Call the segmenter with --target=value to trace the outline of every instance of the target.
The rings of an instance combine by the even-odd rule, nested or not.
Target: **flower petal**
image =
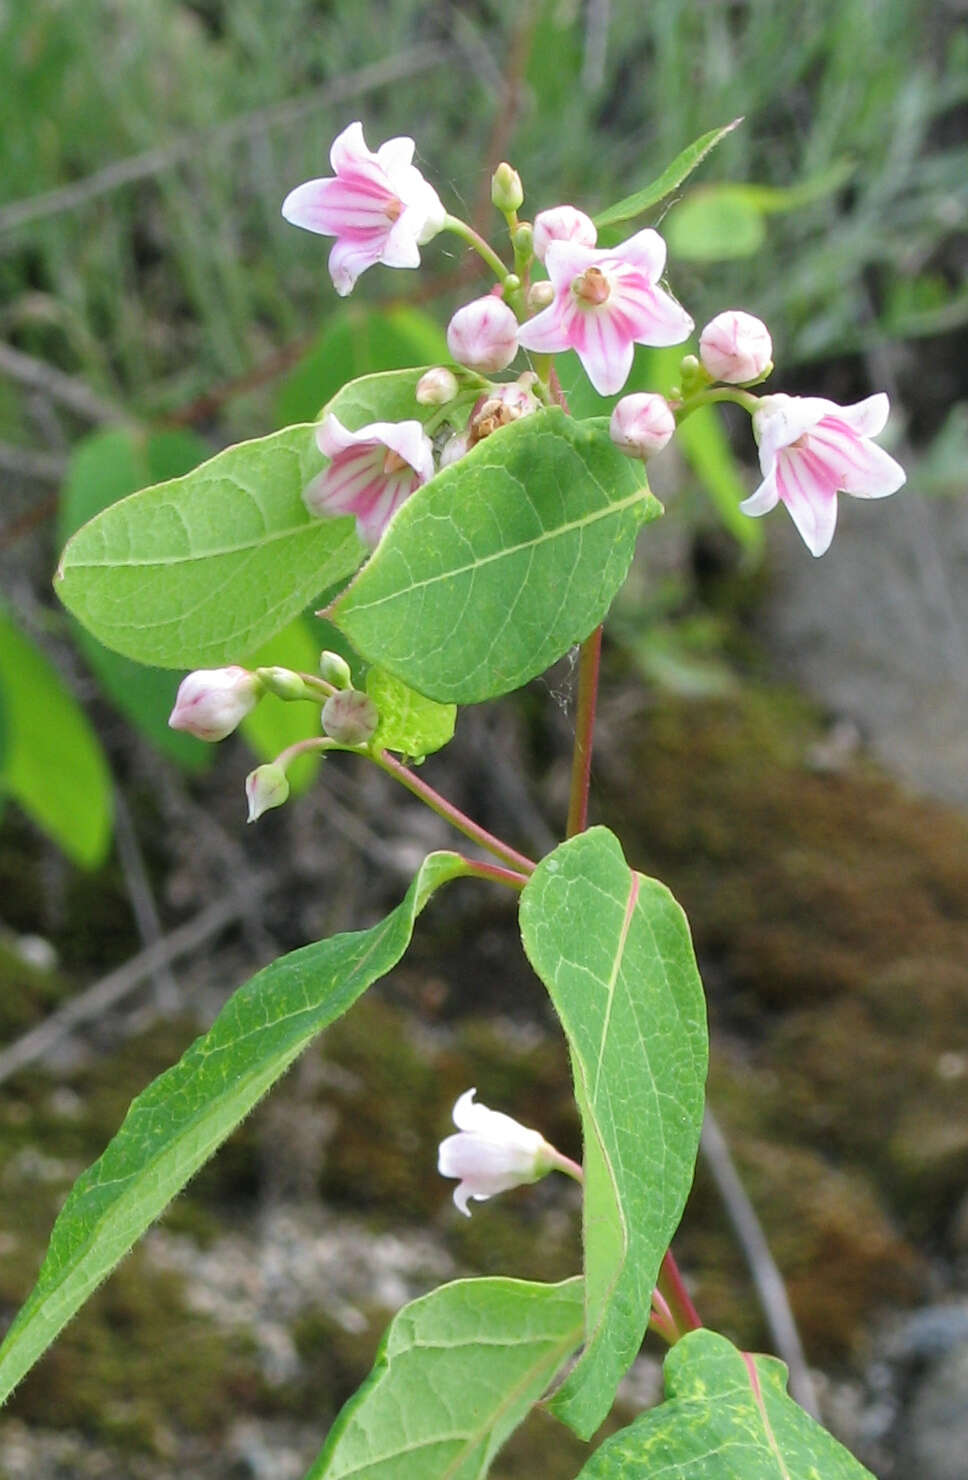
[[[780,499],[776,479],[776,472],[775,467],[764,479],[756,491],[739,505],[741,512],[752,517],[759,517],[773,510]]]
[[[807,547],[813,555],[819,557],[829,548],[835,531],[837,516],[837,492],[827,477],[802,454],[794,450],[784,450],[778,458],[776,476],[779,493]]]
[[[394,175],[411,167],[415,148],[415,141],[407,136],[399,136],[382,143],[375,153],[375,158],[391,180]]]
[[[583,366],[595,390],[602,396],[618,393],[625,384],[632,367],[634,352],[634,341],[623,334],[606,304],[601,310],[583,314],[585,332],[583,346],[576,346]]]
[[[881,391],[860,402],[849,406],[837,408],[836,415],[861,437],[875,437],[883,431],[889,416],[889,397]]]
[[[667,251],[666,243],[659,233],[651,228],[645,228],[610,250],[607,255],[631,263],[642,269],[653,284],[659,278],[665,266]]]
[[[807,451],[822,460],[837,488],[854,496],[865,498],[887,497],[897,491],[906,481],[905,471],[890,455],[866,437],[859,437],[844,423],[834,418],[824,418],[807,438]]]
[[[371,162],[376,158],[365,144],[361,121],[354,121],[343,130],[334,141],[330,150],[330,163],[335,175],[352,171],[362,162]]]
[[[754,434],[758,443],[761,469],[765,476],[771,471],[780,451],[799,439],[804,433],[809,431],[826,415],[839,414],[840,410],[834,403],[822,398],[794,397],[778,393],[762,398],[753,416]]]
[[[553,353],[570,348],[572,344],[562,310],[560,300],[556,299],[553,303],[520,326],[518,333],[518,344],[524,348],[539,353]]]

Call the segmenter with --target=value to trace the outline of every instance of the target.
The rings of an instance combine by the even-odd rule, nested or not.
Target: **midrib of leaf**
[[[314,529],[316,525],[308,519],[279,530],[261,534],[239,544],[216,547],[197,554],[179,555],[160,555],[149,558],[112,558],[71,560],[58,568],[57,577],[62,578],[66,571],[90,569],[159,567],[169,565],[189,565],[226,556],[251,553],[277,541],[290,538],[295,534],[303,534]]]
[[[741,1357],[748,1374],[754,1401],[761,1418],[767,1441],[776,1460],[781,1480],[792,1480],[780,1450],[764,1403],[761,1386],[753,1358],[747,1352],[740,1352]]]
[[[598,1092],[614,998],[625,950],[639,892],[639,874],[633,871],[623,920],[616,948],[613,967],[607,985],[606,1011],[603,1020],[599,1052],[591,1094],[593,1099],[597,1100]]]

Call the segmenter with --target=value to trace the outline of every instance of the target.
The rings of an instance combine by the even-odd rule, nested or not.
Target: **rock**
[[[904,1460],[898,1477],[915,1477],[919,1480],[964,1480],[968,1442],[968,1341],[964,1341],[933,1362],[916,1386],[901,1425],[900,1454]]]

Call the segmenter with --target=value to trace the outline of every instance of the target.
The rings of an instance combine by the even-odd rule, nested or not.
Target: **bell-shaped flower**
[[[823,398],[801,398],[779,394],[762,398],[752,418],[764,480],[756,492],[739,505],[742,511],[754,517],[767,513],[782,501],[811,553],[820,557],[829,547],[836,527],[838,491],[862,498],[881,498],[896,492],[907,479],[901,466],[871,440],[885,428],[889,411],[888,396],[881,392],[846,408]]]
[[[754,316],[739,310],[728,310],[714,317],[704,328],[700,337],[700,358],[704,367],[713,380],[731,384],[743,384],[762,379],[771,366],[773,350],[771,337],[765,324]]]
[[[433,476],[433,446],[419,421],[370,424],[354,432],[347,429],[332,412],[316,428],[316,441],[321,451],[331,460],[326,468],[304,489],[303,498],[311,513],[321,516],[355,515],[358,535],[365,543],[374,546],[397,508],[419,487]]]
[[[237,665],[219,669],[195,671],[187,675],[178,688],[175,704],[168,721],[170,728],[186,732],[204,741],[216,742],[233,733],[241,721],[255,706],[264,693],[264,685],[257,675]]]
[[[454,313],[447,328],[447,346],[455,361],[471,370],[487,374],[505,369],[516,356],[518,349],[518,321],[512,309],[501,298],[488,294],[465,305]]]
[[[253,823],[267,811],[282,806],[288,800],[290,793],[290,785],[284,768],[276,762],[270,762],[259,766],[246,777],[245,788],[248,805],[247,822]]]
[[[512,1118],[475,1102],[476,1089],[471,1089],[460,1096],[454,1107],[453,1119],[460,1133],[446,1138],[439,1146],[438,1171],[442,1176],[461,1179],[453,1194],[456,1206],[466,1216],[470,1216],[469,1199],[486,1200],[497,1193],[538,1180],[564,1160],[537,1131],[526,1128]]]
[[[385,142],[374,153],[366,147],[361,122],[353,122],[337,138],[331,147],[330,160],[335,176],[307,181],[288,193],[281,211],[288,222],[312,231],[337,238],[329,256],[329,269],[336,291],[343,297],[351,292],[360,273],[376,263],[403,268],[417,268],[421,262],[418,248],[442,230],[447,215],[435,190],[412,163],[415,144],[410,137],[398,137]]]
[[[597,240],[597,229],[593,221],[585,213],[570,205],[561,205],[538,213],[534,220],[532,242],[534,252],[540,261],[545,262],[548,246],[554,241],[570,241],[589,247],[595,247]]]
[[[658,347],[680,343],[692,332],[693,320],[657,283],[665,264],[666,246],[659,234],[648,227],[614,248],[598,250],[570,241],[552,240],[547,249],[546,265],[555,293],[552,304],[520,327],[517,339],[524,348],[543,354],[575,349],[593,386],[602,396],[620,392],[631,371],[635,342]]]
[[[645,460],[662,450],[668,444],[676,430],[675,417],[667,401],[660,395],[652,393],[637,393],[623,397],[616,405],[612,413],[609,429],[611,440],[627,455]]]

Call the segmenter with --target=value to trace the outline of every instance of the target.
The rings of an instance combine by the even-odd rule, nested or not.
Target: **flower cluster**
[[[349,294],[361,273],[373,265],[417,267],[421,248],[442,230],[454,231],[478,250],[499,277],[493,291],[455,310],[446,337],[455,366],[428,370],[418,386],[414,406],[436,408],[428,418],[348,428],[330,413],[317,430],[317,441],[329,464],[304,492],[307,506],[318,516],[353,515],[361,541],[374,546],[404,499],[492,432],[558,398],[550,372],[553,356],[574,349],[594,389],[604,397],[621,393],[632,373],[635,345],[659,347],[681,344],[693,333],[694,321],[663,284],[667,246],[657,231],[646,227],[615,246],[599,248],[593,219],[569,203],[538,212],[531,226],[517,219],[525,195],[520,177],[508,164],[500,164],[492,180],[492,200],[507,220],[516,259],[512,272],[469,226],[446,212],[436,191],[413,164],[414,140],[393,138],[372,152],[355,121],[333,143],[330,159],[334,175],[297,186],[284,200],[283,215],[293,223],[336,239],[328,262],[337,293]],[[751,413],[764,482],[740,508],[755,517],[783,502],[812,554],[823,554],[833,537],[839,492],[867,498],[891,494],[905,482],[902,468],[870,440],[885,427],[888,406],[883,394],[843,409],[827,401],[774,394],[759,399],[749,390],[772,373],[773,342],[765,324],[744,310],[730,309],[715,316],[699,334],[699,357],[685,356],[681,384],[667,396],[637,390],[617,403],[611,418],[611,436],[629,457],[650,458],[667,446],[679,421],[709,399],[733,399]],[[534,367],[515,381],[494,383],[485,378],[510,367],[523,349]]]

